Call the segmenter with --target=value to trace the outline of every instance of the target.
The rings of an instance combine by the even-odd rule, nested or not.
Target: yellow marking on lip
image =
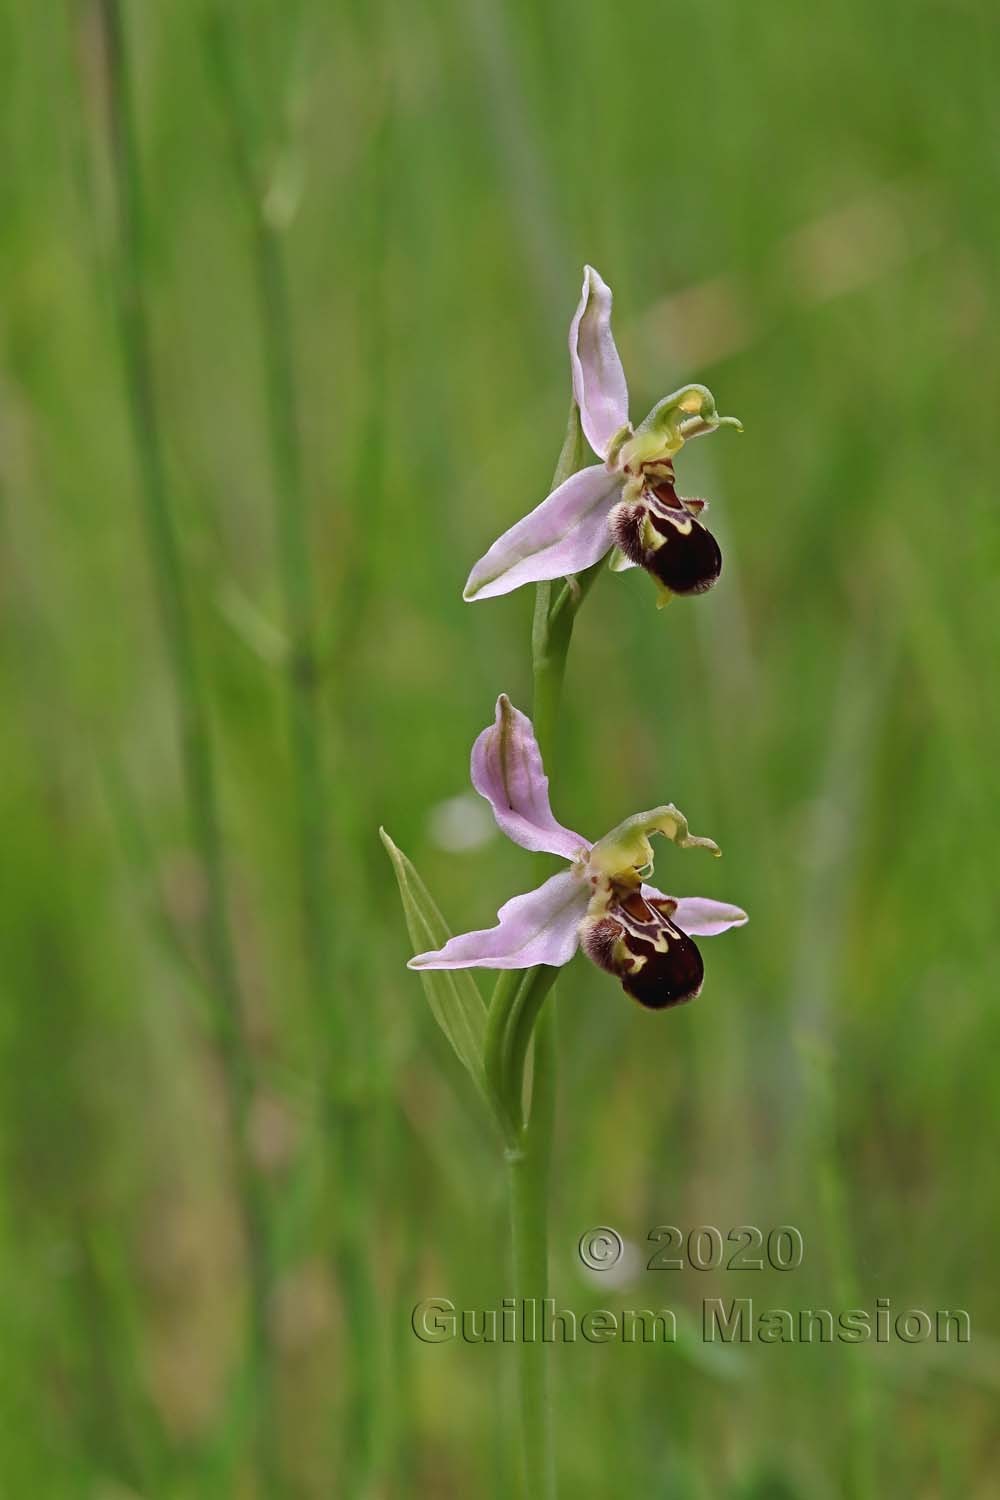
[[[682,518],[679,516],[676,518],[672,514],[661,516],[673,526],[675,530],[684,535],[689,535],[693,527],[693,519],[686,515]]]
[[[656,530],[647,514],[643,519],[642,532],[642,542],[646,551],[651,553],[656,551],[666,544],[666,538]]]
[[[619,939],[615,944],[614,959],[622,971],[632,975],[639,973],[648,961],[646,955],[637,955],[632,953],[623,939]]]

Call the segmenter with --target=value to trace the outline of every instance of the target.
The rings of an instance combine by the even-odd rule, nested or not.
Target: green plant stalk
[[[514,1293],[519,1309],[532,1302],[539,1311],[548,1291],[548,1204],[556,1082],[554,1005],[551,1000],[538,1011],[533,1034],[533,1066],[530,1104],[518,1146],[507,1151],[513,1252]],[[526,1492],[530,1500],[555,1500],[556,1474],[549,1347],[546,1343],[522,1341],[517,1345],[522,1442]],[[551,766],[551,748],[570,633],[566,634],[563,650],[547,656],[541,668],[536,654],[534,718],[536,733],[546,764]],[[548,612],[548,585],[539,585],[537,608]]]
[[[530,1102],[517,1142],[507,1150],[515,1300],[520,1309],[533,1302],[538,1311],[548,1292],[548,1212],[557,1069],[554,1003],[543,1003],[556,977],[543,966],[524,976],[519,989],[529,1025],[534,1011],[533,1062]],[[558,586],[548,582],[537,585],[532,631],[533,725],[544,762],[551,776],[554,765],[560,702],[575,617],[603,563]],[[549,1344],[522,1340],[517,1344],[520,1415],[525,1484],[527,1500],[554,1500],[557,1490]],[[582,439],[578,413],[574,404],[553,482],[553,489],[580,467]],[[520,1024],[514,1042],[518,1089],[528,1046]],[[549,874],[547,857],[542,856],[543,874]]]
[[[256,1461],[263,1495],[276,1492],[276,1460],[270,1396],[273,1353],[268,1322],[273,1281],[266,1200],[252,1157],[248,1129],[252,1084],[236,960],[229,929],[226,875],[222,851],[216,771],[207,710],[201,685],[180,546],[169,495],[153,378],[148,316],[143,283],[144,222],[142,188],[127,50],[119,0],[100,0],[99,16],[107,62],[110,144],[118,214],[118,325],[148,550],[177,705],[180,753],[191,829],[205,878],[204,945],[214,993],[213,1017],[221,1058],[237,1188],[250,1274],[248,1364],[253,1386]]]
[[[522,1147],[508,1151],[509,1200],[512,1234],[514,1294],[519,1311],[532,1303],[539,1311],[548,1288],[548,1222],[547,1203],[554,1090],[554,1066],[551,1024],[541,1017],[535,1035],[535,1087],[540,1086],[539,1068],[545,1077],[545,1111],[537,1097],[533,1100],[532,1117],[524,1133]],[[550,1369],[547,1343],[522,1341],[517,1345],[520,1418],[525,1490],[528,1500],[551,1500],[557,1495]]]
[[[326,1035],[326,1122],[332,1147],[333,1197],[339,1208],[335,1253],[351,1347],[349,1408],[343,1427],[351,1485],[361,1491],[372,1460],[373,1420],[379,1404],[375,1327],[377,1306],[365,1235],[367,1134],[364,1111],[343,1086],[355,1053],[336,994],[328,838],[332,807],[322,748],[320,657],[300,433],[299,404],[292,339],[292,315],[282,228],[268,210],[266,183],[260,179],[254,115],[237,69],[230,19],[223,3],[216,3],[208,10],[207,47],[229,131],[234,170],[246,207],[265,378],[279,578],[288,648],[285,673],[304,949],[315,1017]]]
[[[296,829],[305,949],[318,1000],[327,1002],[332,991],[333,937],[329,922],[327,829],[329,801],[321,747],[315,589],[308,534],[308,515],[300,437],[299,402],[292,345],[292,319],[282,231],[267,208],[267,186],[257,170],[254,119],[235,64],[228,19],[222,5],[213,5],[208,17],[208,49],[230,135],[233,163],[247,215],[265,384],[279,578],[287,642],[286,681],[289,736],[293,762]]]
[[[837,1116],[832,1053],[817,1047],[806,1060],[810,1065],[818,1107],[822,1114],[818,1185],[832,1272],[839,1307],[859,1306],[860,1300],[853,1250],[846,1227],[850,1222],[850,1207],[844,1181],[837,1136]],[[845,1378],[851,1441],[847,1446],[845,1477],[853,1500],[873,1500],[879,1492],[876,1459],[875,1403],[870,1370],[866,1361],[847,1359]]]

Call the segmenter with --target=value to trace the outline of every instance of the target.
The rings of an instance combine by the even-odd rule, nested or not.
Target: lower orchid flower
[[[705,898],[668,896],[644,882],[654,863],[650,835],[663,834],[681,848],[700,847],[720,854],[714,841],[690,835],[685,817],[670,804],[632,817],[594,844],[557,822],[550,808],[548,782],[531,721],[502,694],[497,702],[495,721],[476,738],[471,755],[471,780],[476,790],[490,803],[499,829],[522,848],[562,856],[570,865],[532,891],[512,898],[500,908],[498,926],[453,937],[440,950],[419,954],[408,962],[412,969],[526,969],[536,965],[563,966],[580,947],[596,965],[619,978],[625,991],[648,1009],[662,1009],[697,997],[704,978],[703,960],[693,938],[712,936],[749,920],[741,908]]]
[[[570,327],[569,341],[574,395],[584,435],[601,462],[573,473],[535,509],[503,534],[473,568],[463,595],[469,602],[505,594],[524,584],[571,576],[592,566],[617,546],[616,570],[642,565],[659,585],[662,603],[672,596],[702,593],[714,585],[721,573],[722,557],[717,541],[699,519],[708,502],[677,496],[673,458],[688,440],[740,422],[719,415],[711,392],[704,385],[686,385],[660,401],[635,431],[629,423],[627,383],[611,329],[612,293],[597,272],[587,265],[580,301]]]

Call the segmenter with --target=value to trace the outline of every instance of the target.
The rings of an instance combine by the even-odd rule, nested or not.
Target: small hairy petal
[[[586,265],[580,301],[570,327],[569,342],[574,394],[579,410],[584,433],[593,450],[601,457],[606,457],[611,439],[628,423],[628,392],[624,372],[611,329],[612,292],[598,273]]]
[[[535,890],[512,898],[500,908],[498,926],[453,937],[441,950],[416,955],[407,965],[413,969],[458,969],[480,967],[492,969],[522,969],[541,964],[558,967],[571,960],[579,942],[579,927],[586,913],[590,889],[575,869],[556,874]]]
[[[646,508],[642,501],[626,502],[622,501],[613,508],[609,516],[609,527],[617,549],[616,556],[611,567],[616,571],[624,571],[631,567],[644,565],[647,552],[644,536],[644,531],[647,513]]]
[[[476,737],[471,756],[471,781],[476,790],[490,803],[498,826],[512,841],[529,850],[556,854],[572,861],[591,846],[588,841],[557,822],[550,808],[548,782],[531,720],[512,705],[506,694],[497,699],[495,722]]]
[[[606,517],[620,496],[622,477],[609,473],[603,465],[595,465],[573,474],[528,515],[503,534],[473,568],[464,591],[465,600],[472,601],[506,594],[524,584],[569,576],[586,569],[603,557],[613,544]]]

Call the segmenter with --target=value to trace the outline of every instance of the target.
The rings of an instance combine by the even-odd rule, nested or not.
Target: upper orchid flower
[[[535,509],[500,537],[472,570],[463,595],[469,602],[507,593],[521,585],[573,575],[595,564],[617,543],[620,569],[641,564],[659,584],[665,601],[672,594],[697,594],[710,588],[720,575],[723,560],[716,540],[698,519],[707,502],[682,498],[676,494],[673,458],[687,440],[726,425],[741,428],[737,419],[719,416],[712,393],[702,385],[688,385],[659,401],[636,431],[629,424],[627,383],[611,329],[612,293],[597,272],[586,266],[580,301],[570,327],[569,342],[574,394],[584,434],[601,463],[575,472]]]
[[[471,755],[471,779],[476,790],[489,801],[500,830],[523,848],[560,855],[570,862],[568,869],[551,877],[535,890],[513,898],[500,907],[497,927],[453,937],[439,951],[420,954],[408,961],[413,969],[516,969],[567,964],[579,945],[593,962],[619,978],[625,991],[647,1008],[660,1009],[695,998],[703,985],[703,961],[692,936],[710,936],[747,922],[747,914],[738,907],[703,898],[671,898],[642,881],[652,870],[651,834],[661,833],[682,848],[701,847],[720,853],[712,840],[689,835],[686,818],[672,805],[635,815],[595,844],[559,824],[551,811],[547,780],[531,721],[503,695],[497,701],[495,722],[477,737]]]

